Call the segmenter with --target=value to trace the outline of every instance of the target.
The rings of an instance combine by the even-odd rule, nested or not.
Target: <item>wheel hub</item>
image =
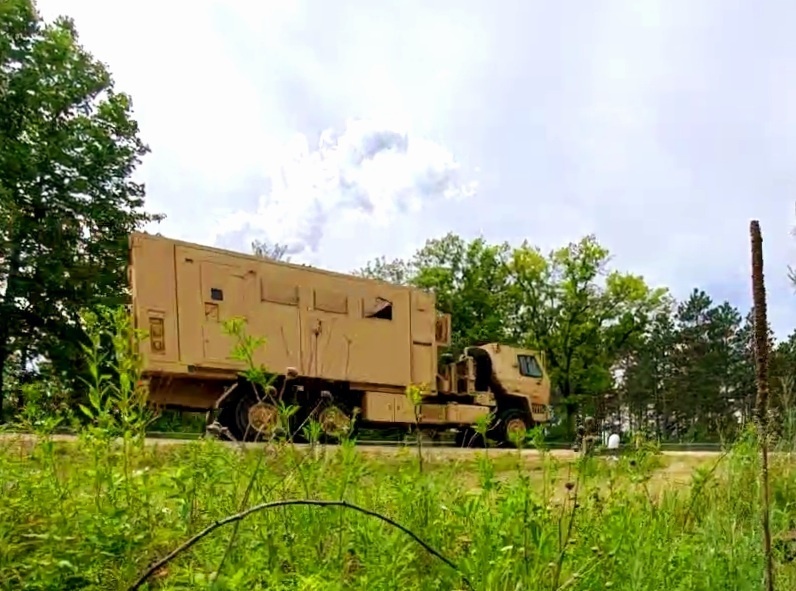
[[[263,435],[269,435],[275,430],[278,420],[278,410],[274,405],[263,402],[257,402],[248,409],[248,420],[251,428]]]
[[[336,437],[340,437],[349,431],[351,420],[342,410],[335,406],[328,406],[320,411],[318,419],[321,429],[325,435]]]
[[[512,418],[507,422],[506,427],[506,432],[508,441],[513,441],[515,438],[524,436],[526,430],[526,426],[524,421],[520,418]]]

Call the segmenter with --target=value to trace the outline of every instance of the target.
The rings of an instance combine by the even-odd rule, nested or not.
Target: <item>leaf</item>
[[[4,72],[0,97],[0,120],[4,121],[0,156],[0,284],[5,284],[5,296],[0,301],[0,350],[5,351],[5,370],[17,371],[25,365],[17,353],[24,350],[29,359],[41,359],[37,372],[65,376],[76,391],[85,392],[85,378],[96,384],[98,372],[85,361],[89,358],[104,367],[109,343],[89,339],[85,331],[95,319],[80,312],[103,305],[115,306],[126,302],[127,239],[130,232],[163,217],[144,210],[144,186],[133,179],[133,174],[148,148],[140,139],[130,97],[116,90],[109,69],[79,44],[74,23],[66,17],[43,23],[30,0],[4,2],[0,11],[0,70]],[[2,380],[9,372],[0,372],[0,394],[4,389]]]
[[[87,418],[92,419],[94,418],[94,415],[91,410],[84,405],[80,404],[78,405],[80,409]]]

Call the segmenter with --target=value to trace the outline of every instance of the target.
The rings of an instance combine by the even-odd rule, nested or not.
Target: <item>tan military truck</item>
[[[355,424],[371,428],[412,426],[433,431],[456,429],[459,441],[465,441],[479,419],[493,412],[489,438],[510,442],[511,433],[548,421],[550,385],[541,353],[495,343],[468,347],[458,360],[439,362],[438,349],[450,345],[450,317],[435,310],[435,296],[420,289],[232,252],[143,233],[130,236],[129,276],[135,325],[148,333],[141,350],[151,403],[162,407],[192,410],[218,410],[218,421],[237,439],[262,438],[276,429],[276,400],[244,381],[239,373],[245,366],[231,357],[234,341],[222,328],[226,319],[243,317],[248,335],[265,337],[266,345],[257,351],[254,361],[276,374],[275,390],[283,395],[282,401],[298,407],[290,425],[306,424],[310,414],[319,422],[323,438],[334,440]],[[424,395],[416,407],[407,394],[408,386],[423,385]]]

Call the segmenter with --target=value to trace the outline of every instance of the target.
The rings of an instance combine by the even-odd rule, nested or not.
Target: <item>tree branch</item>
[[[167,555],[154,563],[129,587],[129,591],[136,591],[155,573],[178,556],[217,529],[225,525],[240,521],[252,514],[263,510],[287,506],[338,507],[353,510],[378,519],[400,530],[409,536],[429,553],[443,562],[458,573],[469,589],[474,589],[471,582],[461,571],[458,566],[424,541],[412,531],[391,519],[377,512],[343,501],[300,499],[294,499],[261,503],[239,513],[231,515],[213,523],[197,534],[186,541]]]

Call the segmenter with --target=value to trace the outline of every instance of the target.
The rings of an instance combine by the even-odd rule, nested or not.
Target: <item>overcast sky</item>
[[[740,1],[718,0],[430,0],[234,0],[154,1],[38,0],[43,16],[72,15],[86,47],[110,66],[119,88],[132,94],[143,137],[152,149],[139,173],[147,184],[149,209],[168,214],[158,230],[166,235],[248,251],[252,238],[289,243],[295,259],[346,271],[377,255],[406,256],[428,239],[453,231],[470,238],[480,234],[493,241],[528,239],[547,250],[592,232],[615,254],[615,264],[683,295],[696,286],[745,308],[749,303],[749,220],[759,218],[764,234],[770,317],[780,336],[795,326],[794,293],[786,280],[787,264],[796,261],[796,239],[791,236],[796,198],[796,4],[792,0]]]

